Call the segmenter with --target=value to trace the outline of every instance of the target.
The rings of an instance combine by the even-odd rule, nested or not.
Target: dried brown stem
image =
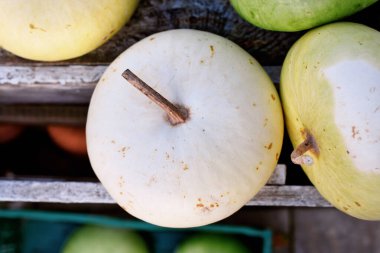
[[[128,69],[123,72],[122,76],[131,84],[159,106],[167,113],[169,121],[172,125],[176,125],[185,122],[188,117],[188,112],[186,108],[178,106],[178,107],[173,104],[157,92],[137,76],[131,71]]]
[[[307,130],[306,135],[306,139],[300,144],[297,147],[291,154],[291,159],[293,163],[301,165],[309,165],[313,164],[313,158],[310,156],[304,154],[308,151],[312,151],[316,154],[318,154],[319,150],[314,138]]]

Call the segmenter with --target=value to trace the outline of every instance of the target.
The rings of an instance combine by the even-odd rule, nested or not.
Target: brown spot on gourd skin
[[[359,202],[355,201],[354,203],[359,207],[361,207],[361,204]]]
[[[263,146],[267,149],[270,150],[272,148],[273,144],[271,143],[270,142],[267,146]]]
[[[212,58],[215,54],[215,50],[213,45],[210,45],[211,56]]]
[[[273,94],[271,94],[271,97],[274,102],[276,99],[275,95]]]
[[[265,118],[264,121],[264,127],[266,127],[268,123],[268,118]]]
[[[249,58],[249,62],[252,66],[254,63],[254,62],[252,58]]]
[[[123,177],[121,176],[120,175],[118,184],[120,188],[124,187],[125,181]]]
[[[196,207],[201,208],[205,206],[201,203],[197,203],[199,204],[196,204]]]
[[[354,140],[359,133],[359,130],[356,129],[356,126],[352,126],[352,130],[351,128],[352,132],[352,138],[354,138]]]
[[[130,148],[131,147],[127,147],[123,146],[124,147],[120,147],[122,148],[117,152],[121,153],[122,156],[125,157],[127,152]]]
[[[279,153],[276,153],[275,155],[275,159],[278,160],[279,158]]]
[[[32,22],[31,24],[30,22],[29,27],[31,30],[39,30],[43,32],[46,32],[46,30],[40,27],[35,26]]]
[[[157,182],[157,180],[155,176],[151,176],[147,184],[147,186],[151,186],[153,184]]]

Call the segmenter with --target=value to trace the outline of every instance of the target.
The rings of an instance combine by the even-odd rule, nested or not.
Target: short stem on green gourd
[[[308,151],[312,151],[316,154],[318,154],[319,150],[315,140],[313,136],[307,131],[306,132],[306,138],[302,143],[297,146],[295,150],[291,153],[291,159],[294,164],[305,165],[312,165],[314,161],[312,157],[309,155],[304,154]]]
[[[137,76],[131,71],[127,68],[121,75],[131,84],[159,106],[167,113],[169,122],[173,125],[184,123],[187,119],[189,115],[188,110],[184,107],[180,105],[175,105],[169,101],[157,92]]]

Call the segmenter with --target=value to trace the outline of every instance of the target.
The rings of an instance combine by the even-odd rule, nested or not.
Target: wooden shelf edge
[[[82,182],[60,181],[23,180],[6,180],[0,180],[0,201],[5,202],[33,202],[56,203],[82,203],[115,204],[115,202],[100,183],[96,182]],[[317,191],[313,186],[296,186],[284,185],[280,186],[266,185],[261,190],[255,197],[246,204],[248,206],[283,206],[306,207],[325,207],[330,206]]]

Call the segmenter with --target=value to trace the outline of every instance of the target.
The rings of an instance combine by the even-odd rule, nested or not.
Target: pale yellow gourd
[[[380,220],[380,65],[380,33],[363,25],[352,23],[337,23],[324,26],[311,31],[305,35],[292,47],[285,60],[281,76],[281,94],[288,132],[295,147],[300,146],[293,155],[293,159],[296,163],[300,163],[307,175],[318,190],[329,202],[342,211],[357,218],[372,220]],[[308,146],[299,145],[305,141]]]
[[[276,166],[280,153],[283,137],[283,121],[281,105],[274,85],[263,69],[252,56],[227,39],[207,32],[183,29],[163,32],[149,36],[126,50],[109,66],[97,85],[92,97],[88,114],[86,134],[87,138],[88,152],[93,169],[103,185],[120,206],[133,215],[150,223],[170,227],[189,227],[205,225],[224,219],[244,206],[265,184]],[[185,122],[175,125],[170,124],[166,113],[123,78],[122,74],[126,69],[130,70],[172,103],[189,111]]]
[[[0,46],[5,49],[19,56],[27,59],[43,61],[56,61],[69,59],[81,56],[93,50],[103,44],[115,34],[130,18],[134,12],[138,4],[138,0],[93,0],[89,1],[83,0],[0,0]]]

